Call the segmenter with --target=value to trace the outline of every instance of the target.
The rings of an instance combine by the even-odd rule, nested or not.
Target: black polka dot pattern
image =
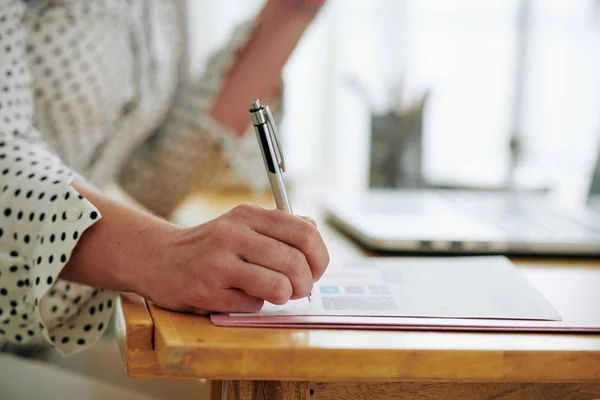
[[[69,354],[92,344],[99,338],[110,319],[110,313],[101,311],[112,307],[115,294],[60,280],[59,275],[84,231],[102,217],[99,211],[70,185],[73,175],[63,162],[93,176],[93,172],[80,167],[89,163],[95,149],[82,140],[83,126],[91,127],[106,123],[106,116],[99,116],[113,87],[103,87],[100,79],[91,87],[88,79],[104,68],[113,68],[109,72],[115,74],[128,65],[116,63],[112,66],[83,57],[83,49],[77,49],[81,58],[79,62],[65,47],[70,39],[77,37],[79,47],[98,42],[89,52],[104,51],[115,44],[102,40],[97,29],[82,30],[81,22],[67,24],[60,17],[72,13],[76,14],[81,5],[53,7],[33,18],[23,18],[27,3],[20,0],[1,0],[0,5],[0,185],[1,191],[0,226],[0,276],[0,343],[6,340],[23,344],[39,335],[51,342],[62,354]],[[42,111],[34,113],[40,103],[49,101],[56,104],[54,116]],[[90,143],[98,143],[103,132],[92,129]],[[51,134],[44,135],[35,128],[50,126],[50,119],[53,127]],[[61,63],[69,59],[72,67],[67,69]],[[61,149],[57,155],[49,151],[48,147]],[[56,136],[67,131],[70,136]],[[66,86],[71,93],[62,92]],[[112,85],[120,85],[117,79]]]
[[[232,59],[251,33],[252,24],[242,24],[234,33],[230,42],[209,61],[204,80],[181,85],[182,72],[186,59],[181,57],[186,35],[177,19],[181,2],[103,0],[84,2],[49,2],[14,0],[0,0],[0,247],[0,328],[0,339],[24,343],[39,334],[64,354],[70,354],[94,343],[106,328],[115,305],[114,294],[61,280],[58,276],[86,229],[102,218],[101,212],[70,186],[75,171],[97,186],[116,179],[131,195],[158,214],[165,215],[198,185],[250,183],[258,187],[265,187],[262,158],[251,129],[242,140],[233,139],[229,131],[207,118],[209,103]],[[132,20],[131,15],[152,15],[152,25],[142,18]],[[214,161],[224,155],[229,165]],[[280,108],[272,102],[275,113]]]

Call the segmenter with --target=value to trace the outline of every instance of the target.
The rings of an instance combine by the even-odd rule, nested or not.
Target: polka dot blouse
[[[253,133],[237,139],[228,130],[211,120],[207,111],[237,50],[243,45],[252,29],[252,24],[243,24],[236,29],[229,43],[210,59],[203,74],[197,78],[187,71],[184,0],[0,0],[0,340],[23,343],[35,338],[44,338],[63,354],[69,354],[95,343],[106,328],[115,304],[115,295],[108,291],[60,280],[58,276],[84,231],[101,218],[99,211],[70,185],[75,177],[100,187],[114,180],[140,203],[157,213],[166,216],[192,191],[217,182],[244,183],[262,187],[265,183],[261,157]]]

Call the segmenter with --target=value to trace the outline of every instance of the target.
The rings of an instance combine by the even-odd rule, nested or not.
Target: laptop
[[[400,189],[370,190],[361,195],[329,198],[325,201],[324,208],[325,217],[333,225],[367,248],[375,251],[401,253],[435,255],[493,254],[534,256],[600,256],[600,160],[599,156],[588,193],[588,203],[579,207],[562,208],[543,194],[529,193],[469,192],[455,190],[431,189]]]

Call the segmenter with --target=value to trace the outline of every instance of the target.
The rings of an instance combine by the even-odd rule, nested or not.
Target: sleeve
[[[118,179],[120,186],[141,204],[162,216],[168,216],[187,195],[201,189],[229,185],[243,185],[255,190],[264,189],[268,183],[259,146],[250,123],[245,134],[238,138],[230,129],[216,122],[210,115],[209,110],[237,53],[247,41],[254,28],[254,21],[242,24],[236,28],[228,44],[209,59],[205,73],[200,79],[187,82],[180,86],[174,106],[165,122],[131,157],[121,170]],[[274,100],[269,104],[277,121],[282,113],[282,88]]]
[[[25,2],[18,0],[2,0],[0,4],[0,172],[0,314],[0,339],[22,344],[39,337],[48,341],[62,354],[70,354],[95,342],[102,334],[109,320],[114,301],[114,293],[60,280],[58,276],[67,262],[81,235],[101,217],[97,209],[77,192],[71,184],[76,175],[64,165],[59,158],[48,149],[32,122],[33,111],[30,74],[24,47],[26,36],[21,24],[25,10]]]

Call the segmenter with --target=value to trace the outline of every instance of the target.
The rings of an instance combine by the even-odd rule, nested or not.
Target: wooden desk
[[[122,351],[129,375],[133,377],[170,377],[213,380],[213,399],[221,399],[221,382],[228,399],[522,399],[587,399],[600,398],[600,335],[521,334],[375,331],[293,329],[221,328],[213,326],[207,317],[165,311],[134,296],[122,296],[119,314],[122,336]],[[267,199],[222,197],[195,199],[207,214],[199,215],[192,206],[177,216],[189,223],[196,223],[219,214],[240,202],[264,203]],[[560,270],[563,274],[576,274],[587,268],[600,268],[600,261],[534,261],[514,260],[518,265],[527,268]],[[323,234],[334,259],[364,255],[362,251],[327,225],[321,224]]]

